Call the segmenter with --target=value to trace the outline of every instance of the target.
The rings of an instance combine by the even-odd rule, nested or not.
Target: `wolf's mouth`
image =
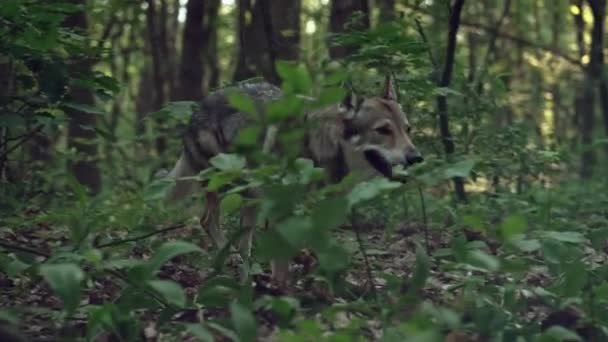
[[[369,164],[372,166],[383,175],[388,178],[392,177],[392,166],[378,151],[374,150],[365,150],[364,155]]]

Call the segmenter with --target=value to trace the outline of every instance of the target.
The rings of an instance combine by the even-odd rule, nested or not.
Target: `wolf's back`
[[[259,109],[267,102],[277,99],[281,96],[280,88],[268,83],[263,82],[259,83],[245,83],[237,86],[225,88],[214,92],[205,97],[200,103],[199,110],[193,114],[183,138],[183,152],[175,166],[167,178],[176,179],[182,177],[190,177],[209,167],[208,161],[216,155],[226,151],[231,145],[239,130],[251,122],[250,114],[239,111],[230,105],[228,97],[232,93],[240,93],[251,98]],[[179,181],[169,196],[171,200],[180,199],[194,191],[199,185],[194,181]]]

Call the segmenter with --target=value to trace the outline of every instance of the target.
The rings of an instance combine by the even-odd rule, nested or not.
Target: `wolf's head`
[[[364,161],[376,171],[387,177],[392,177],[392,166],[401,165],[406,167],[423,161],[423,157],[413,143],[409,135],[411,128],[410,124],[401,106],[397,101],[397,95],[391,77],[387,76],[380,96],[358,99],[352,94],[346,97],[342,104],[343,116],[344,138],[349,150],[356,155],[356,159]]]

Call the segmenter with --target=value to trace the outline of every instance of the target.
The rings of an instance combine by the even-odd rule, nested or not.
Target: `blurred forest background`
[[[605,250],[608,237],[608,81],[604,67],[606,0],[55,0],[1,0],[0,9],[0,249],[3,334],[15,339],[38,336],[114,340],[212,338],[245,341],[271,337],[289,341],[330,340],[504,341],[603,340],[608,337],[608,288]],[[357,198],[376,198],[365,212],[389,228],[356,233],[341,230],[336,241],[351,241],[320,260],[319,270],[294,295],[234,283],[218,265],[225,255],[206,255],[206,262],[180,255],[200,251],[196,245],[167,239],[202,235],[190,214],[164,208],[157,202],[165,188],[158,181],[159,170],[171,168],[180,154],[182,129],[202,97],[218,88],[258,78],[318,98],[344,95],[331,86],[349,84],[359,94],[375,95],[386,73],[395,77],[400,101],[412,124],[414,140],[425,156],[425,163],[410,170],[411,181],[397,189],[380,181]],[[235,211],[242,199],[227,194],[222,205]]]

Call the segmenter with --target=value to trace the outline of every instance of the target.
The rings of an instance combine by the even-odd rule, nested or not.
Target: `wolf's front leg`
[[[206,200],[205,209],[201,218],[200,221],[201,228],[210,236],[214,245],[219,249],[223,249],[227,242],[225,235],[221,231],[219,226],[220,224],[220,202],[217,193],[213,192],[206,192]]]
[[[256,217],[256,207],[252,205],[245,205],[241,211],[241,229],[245,230],[239,244],[240,254],[243,260],[239,273],[241,282],[245,282],[249,278],[251,252],[253,236],[255,231]]]

